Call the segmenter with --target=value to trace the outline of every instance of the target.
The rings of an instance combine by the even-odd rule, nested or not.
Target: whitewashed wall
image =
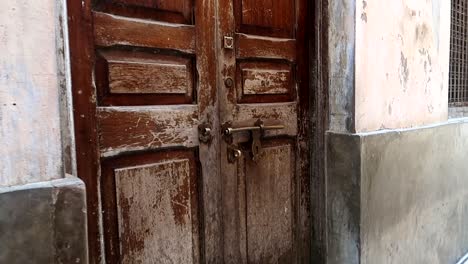
[[[62,92],[59,87],[64,83],[60,76],[64,74],[63,63],[63,48],[57,38],[62,36],[60,30],[59,19],[62,11],[59,2],[54,0],[29,1],[24,0],[0,0],[0,186],[7,186],[47,180],[63,177],[61,121],[60,116],[61,103],[59,94]]]
[[[447,121],[448,108],[448,85],[450,26],[450,1],[440,0],[397,0],[393,1],[377,0],[330,0],[329,8],[330,24],[329,35],[330,83],[330,127],[331,131],[364,132],[386,129],[408,128]]]
[[[449,59],[450,29],[450,1],[442,0],[406,0],[384,1],[368,0],[357,2],[356,21],[356,83],[355,100],[356,131],[371,131],[386,128],[405,128],[446,121],[448,108],[448,81]]]

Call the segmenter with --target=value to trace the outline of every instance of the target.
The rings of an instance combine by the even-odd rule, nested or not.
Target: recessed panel
[[[193,101],[194,80],[193,73],[193,63],[191,58],[172,55],[164,55],[141,52],[121,51],[103,51],[99,53],[99,59],[96,66],[96,73],[97,85],[100,103],[104,105],[126,105],[167,104],[188,103]],[[118,99],[124,96],[126,101]]]
[[[109,84],[109,92],[112,94],[116,93],[153,94],[186,94],[190,96],[192,89],[192,73],[190,59],[178,59],[161,56],[157,58],[145,60],[140,60],[136,58],[111,58],[108,60],[109,74],[108,78]]]
[[[295,12],[295,0],[235,0],[235,12],[238,32],[246,33],[256,35],[263,35],[275,37],[293,37],[293,32]]]
[[[109,263],[200,263],[200,235],[198,186],[195,152],[174,150],[149,153],[136,154],[104,160],[102,164],[103,172],[103,207],[107,258]]]
[[[189,160],[175,160],[142,166],[119,169],[115,170],[116,191],[120,239],[120,246],[122,263],[141,263],[155,260],[171,263],[193,263],[192,225],[191,186]]]
[[[292,77],[291,66],[290,64],[275,62],[238,62],[237,77],[237,89],[238,101],[244,103],[284,102],[293,100],[294,88]]]
[[[102,156],[114,156],[124,152],[130,152],[160,148],[177,147],[192,147],[198,145],[198,127],[199,122],[198,113],[198,107],[193,105],[184,105],[182,106],[163,106],[133,107],[104,107],[98,108],[99,145]]]
[[[177,23],[191,24],[193,19],[193,0],[102,0],[97,3],[97,8],[102,11],[133,17],[151,19]]]
[[[291,263],[294,258],[294,237],[293,233],[294,219],[294,185],[295,157],[293,144],[285,140],[271,140],[263,145],[259,160],[255,163],[247,157],[240,164],[241,187],[244,183],[245,198],[240,199],[245,208],[245,224],[246,256],[249,263]]]

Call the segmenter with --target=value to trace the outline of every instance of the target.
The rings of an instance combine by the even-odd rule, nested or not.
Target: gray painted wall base
[[[468,119],[436,126],[410,130],[392,131],[364,134],[343,134],[327,133],[327,195],[328,263],[380,263],[456,263],[468,250]]]
[[[0,188],[0,263],[10,263],[88,263],[87,252],[87,240],[85,186],[82,181],[76,178],[63,179],[14,187],[6,187]]]

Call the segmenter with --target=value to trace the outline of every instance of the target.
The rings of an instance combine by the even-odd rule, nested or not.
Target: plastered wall
[[[329,0],[330,29],[329,27],[330,90],[330,127],[331,131],[350,132],[366,132],[387,129],[409,128],[446,121],[447,115],[450,26],[450,1],[438,0],[397,0],[393,1],[361,0]]]
[[[57,1],[51,0],[33,1],[1,0],[0,5],[0,174],[0,186],[7,186],[47,180],[63,177],[62,168],[62,146],[60,110],[61,104],[59,93],[59,88],[62,81],[60,76],[63,72],[60,55],[64,53],[57,39],[61,35],[59,18],[62,11]]]
[[[329,118],[330,122],[329,126],[332,131],[349,132],[354,131],[354,101],[355,47],[355,15],[356,5],[355,0],[329,0],[328,13],[330,22],[328,31],[329,59],[329,110],[330,108]]]

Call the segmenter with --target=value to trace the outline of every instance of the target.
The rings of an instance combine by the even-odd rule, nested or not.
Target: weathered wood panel
[[[199,263],[199,252],[197,240],[198,230],[194,230],[193,221],[198,218],[192,214],[197,214],[196,187],[196,182],[191,171],[189,159],[163,161],[152,164],[116,169],[115,174],[117,205],[120,242],[121,263]]]
[[[292,65],[279,61],[257,62],[249,61],[247,62],[239,62],[236,75],[237,85],[237,91],[238,101],[241,103],[260,103],[277,102],[294,101],[295,87],[291,70]]]
[[[143,51],[128,49],[102,49],[97,51],[97,56],[95,68],[95,82],[97,90],[98,100],[98,104],[102,106],[125,106],[158,105],[193,104],[195,100],[194,91],[194,58],[189,56],[160,53],[159,51]]]
[[[235,14],[238,32],[252,33],[264,35],[285,37],[293,35],[293,28],[295,20],[295,1],[291,0],[235,0]]]
[[[193,76],[192,63],[190,58],[139,52],[107,51],[99,53],[106,59],[108,71],[108,84],[110,93],[125,94],[184,94],[191,98],[193,87]]]
[[[240,202],[240,216],[242,220],[242,232],[247,243],[244,253],[248,263],[294,263],[294,215],[295,207],[294,203],[295,195],[294,187],[295,177],[295,151],[293,146],[290,142],[277,140],[265,143],[261,151],[260,158],[256,163],[247,158],[239,162]]]
[[[202,214],[200,203],[198,157],[195,149],[185,150],[166,150],[126,154],[102,159],[101,174],[103,229],[106,246],[106,263],[202,263],[202,246],[200,218]]]
[[[95,44],[99,46],[108,46],[123,45],[141,47],[146,47],[177,50],[188,53],[195,53],[195,27],[193,26],[151,21],[139,19],[123,17],[99,12],[93,12]]]
[[[98,121],[101,156],[112,156],[124,152],[172,147],[192,147],[198,145],[198,111],[197,106],[186,105],[182,106],[162,106],[140,107],[98,107]]]
[[[183,24],[193,24],[193,4],[194,0],[96,0],[95,5],[95,9],[102,12],[135,18],[139,18]]]
[[[265,135],[269,136],[278,135],[283,135],[296,136],[298,131],[297,107],[295,102],[290,103],[258,104],[237,104],[237,112],[235,115],[235,121],[233,121],[233,127],[246,126],[251,126],[259,119],[263,120],[266,125],[275,125],[280,124],[285,126],[285,129],[266,131]]]
[[[117,3],[132,6],[138,6],[156,9],[160,10],[186,14],[189,13],[192,7],[192,0],[109,0],[105,2]]]
[[[265,37],[243,34],[236,34],[237,42],[237,52],[236,56],[240,59],[245,58],[259,58],[278,59],[282,59],[287,60],[292,62],[296,61],[296,40],[292,39],[285,39],[277,38]]]
[[[254,69],[244,68],[246,69],[242,69],[243,93],[248,95],[271,94],[284,94],[288,92],[289,88],[290,76],[291,78],[289,69],[283,70],[276,70]]]

